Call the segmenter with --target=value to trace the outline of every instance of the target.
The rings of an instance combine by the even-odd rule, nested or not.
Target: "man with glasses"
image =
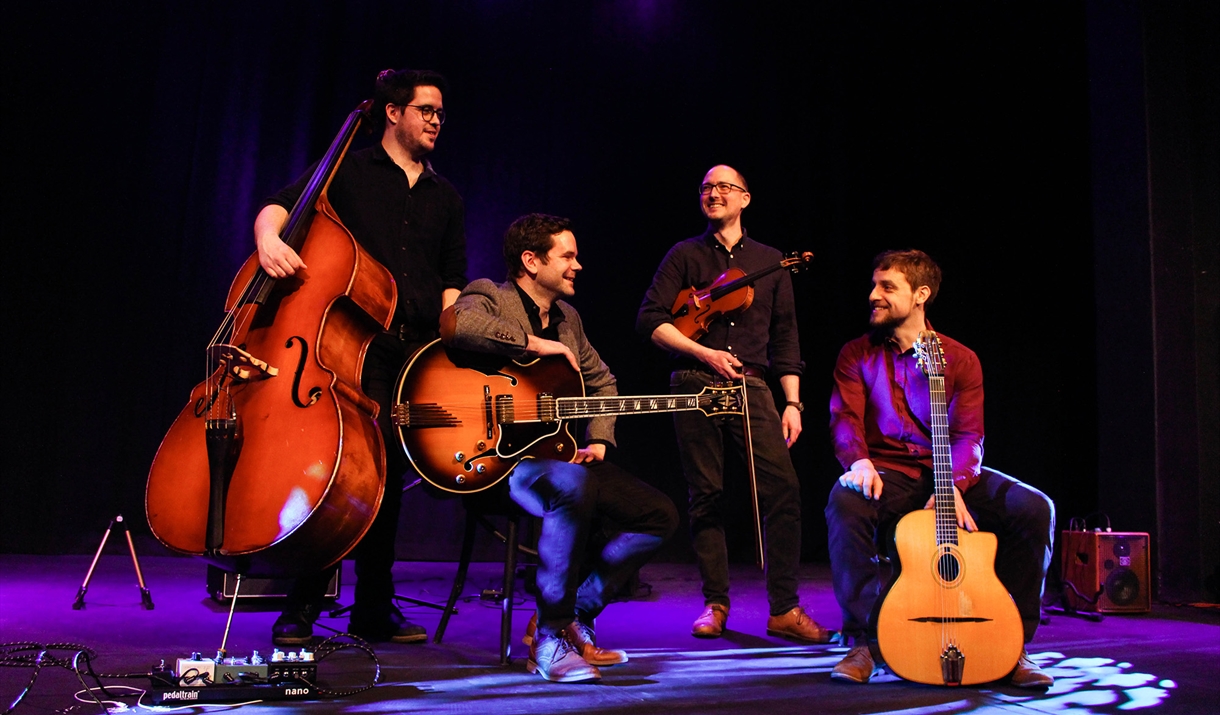
[[[440,312],[454,302],[467,281],[463,201],[452,185],[436,173],[425,157],[433,150],[445,118],[443,100],[447,81],[432,71],[387,70],[379,74],[369,119],[381,140],[372,147],[348,153],[327,190],[332,206],[355,239],[395,276],[398,300],[391,330],[376,336],[368,348],[362,375],[364,392],[380,406],[378,422],[386,443],[386,494],[371,528],[353,552],[357,577],[349,631],[370,641],[425,642],[426,630],[406,621],[394,605],[392,571],[396,533],[407,463],[390,420],[393,385],[405,361],[417,348],[437,337]],[[254,229],[261,267],[273,278],[283,278],[306,268],[298,254],[278,237],[286,217],[313,174],[315,164],[294,183],[268,199],[256,219]],[[273,643],[282,646],[308,645],[326,586],[327,574],[299,578],[273,630]]]
[[[637,332],[673,355],[672,393],[697,393],[706,385],[727,380],[746,380],[756,475],[765,536],[766,578],[770,612],[766,632],[802,643],[827,643],[832,635],[806,614],[799,603],[798,586],[801,529],[799,483],[788,450],[801,434],[800,379],[802,368],[791,279],[787,271],[774,271],[754,282],[754,300],[744,311],[712,320],[705,335],[691,340],[674,325],[671,308],[682,289],[706,287],[731,267],[749,274],[780,263],[781,253],[748,237],[740,219],[751,198],[745,178],[732,167],[721,165],[708,170],[699,189],[700,207],[709,224],[702,235],[677,243],[665,256],[641,305],[637,319]],[[730,608],[728,560],[723,521],[724,452],[727,440],[744,458],[745,442],[742,420],[739,416],[708,417],[675,412],[674,421],[680,455],[689,490],[689,515],[693,544],[702,579],[704,609],[692,625],[692,635],[708,639],[722,636]],[[779,379],[787,403],[781,415],[776,409],[765,376],[768,370]]]

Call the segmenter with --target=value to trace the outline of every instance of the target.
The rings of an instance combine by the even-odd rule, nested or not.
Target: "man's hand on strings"
[[[277,236],[269,235],[261,238],[257,241],[259,261],[264,271],[273,278],[279,279],[294,275],[298,270],[307,268],[297,253]]]
[[[956,515],[956,520],[959,527],[964,529],[968,532],[974,532],[978,530],[975,522],[965,506],[961,492],[955,485],[953,489],[954,503]],[[935,493],[928,501],[924,508],[929,509],[934,508],[935,504]]]
[[[868,459],[860,459],[853,463],[851,469],[839,477],[840,485],[860,493],[867,499],[880,499],[883,487],[883,483],[872,462]]]

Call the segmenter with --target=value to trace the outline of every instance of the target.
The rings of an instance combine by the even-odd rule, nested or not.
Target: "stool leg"
[[[507,529],[505,566],[501,607],[502,611],[500,649],[500,664],[505,666],[509,663],[512,622],[512,604],[515,588],[515,573],[517,553],[518,527],[518,518],[510,517],[508,521]]]
[[[456,613],[455,604],[463,591],[472,554],[475,529],[477,522],[476,518],[472,513],[467,512],[464,534],[460,557],[459,566],[447,604],[434,635],[433,643],[441,643],[445,631],[451,614]]]

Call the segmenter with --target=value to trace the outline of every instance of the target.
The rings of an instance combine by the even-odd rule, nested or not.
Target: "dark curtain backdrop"
[[[91,552],[110,517],[122,512],[142,535],[144,480],[160,440],[203,373],[202,349],[217,326],[230,279],[252,250],[251,224],[263,198],[291,180],[323,152],[347,113],[370,94],[377,71],[407,66],[436,68],[450,78],[446,123],[432,161],[467,200],[471,277],[503,277],[498,241],[508,222],[524,212],[541,211],[573,217],[584,266],[574,301],[624,393],[651,394],[667,389],[666,360],[632,333],[638,301],[668,246],[703,229],[695,189],[709,165],[730,162],[748,175],[755,200],[745,215],[750,234],[785,250],[813,250],[813,270],[795,278],[804,358],[805,433],[793,451],[804,488],[805,557],[825,558],[825,495],[839,470],[826,435],[829,376],[838,348],[864,331],[871,256],[886,248],[921,247],[942,262],[946,281],[930,316],[937,329],[970,345],[980,354],[987,378],[987,462],[1052,494],[1064,519],[1094,511],[1097,500],[1097,425],[1085,8],[1081,3],[837,2],[782,6],[729,2],[402,2],[204,2],[85,4],[48,1],[3,4],[6,242],[5,442],[3,552]],[[671,425],[664,416],[620,420],[621,457],[685,505]],[[456,508],[408,493],[400,558],[453,558],[457,552]],[[750,559],[747,501],[737,481],[732,540],[738,558]],[[688,559],[686,538],[678,536],[665,556]]]

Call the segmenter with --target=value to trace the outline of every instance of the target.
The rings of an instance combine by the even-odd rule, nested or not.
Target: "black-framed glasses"
[[[401,106],[414,108],[418,110],[423,120],[430,123],[435,116],[438,125],[443,125],[446,119],[446,115],[443,108],[439,109],[435,108],[430,105],[409,105],[399,105]]]
[[[724,196],[735,190],[747,193],[747,189],[728,182],[720,182],[715,184],[705,183],[700,186],[699,191],[701,196],[709,195],[714,189]]]

